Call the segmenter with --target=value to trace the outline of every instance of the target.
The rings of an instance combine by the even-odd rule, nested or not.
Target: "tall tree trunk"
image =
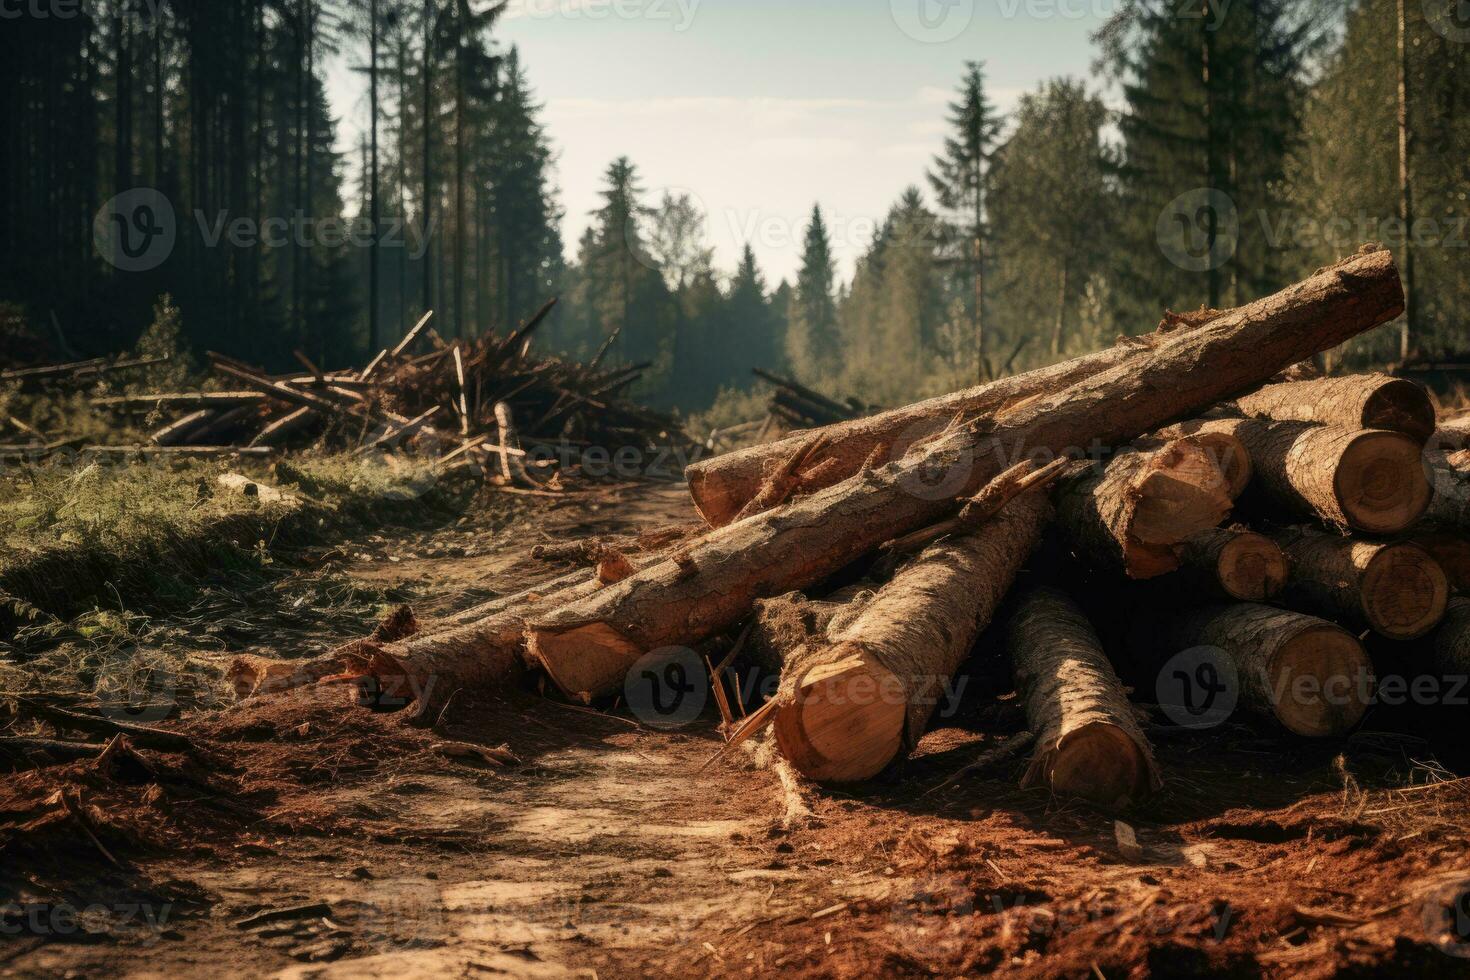
[[[1407,0],[1397,0],[1397,109],[1399,216],[1405,230],[1405,238],[1399,249],[1406,298],[1405,313],[1400,336],[1400,361],[1408,361],[1418,332],[1417,305],[1413,243],[1414,204],[1412,189],[1410,158],[1410,87]]]
[[[379,182],[379,74],[378,69],[379,35],[378,0],[370,0],[370,145],[370,160],[369,189],[370,211],[369,286],[369,337],[371,350],[379,349],[382,341],[380,319],[380,244],[379,239],[380,217]]]
[[[433,81],[433,48],[434,0],[424,0],[424,25],[422,78],[423,88],[422,123],[423,128],[422,163],[422,229],[420,242],[422,270],[422,309],[426,311],[433,308],[434,268],[432,246],[434,197],[432,156],[434,116]]]

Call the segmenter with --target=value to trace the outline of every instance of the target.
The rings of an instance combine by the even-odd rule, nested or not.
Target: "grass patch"
[[[455,495],[423,467],[389,458],[326,457],[248,469],[235,462],[195,462],[113,466],[106,465],[21,467],[0,475],[0,640],[14,639],[18,631],[43,629],[99,607],[110,611],[173,608],[189,601],[205,578],[249,573],[271,562],[277,546],[304,544],[353,527],[411,516],[453,515],[460,508]],[[291,492],[295,499],[280,503],[221,486],[218,478],[231,471]]]

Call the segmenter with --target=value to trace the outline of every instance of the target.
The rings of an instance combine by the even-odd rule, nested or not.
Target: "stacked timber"
[[[1238,677],[1233,703],[1285,734],[1321,739],[1344,735],[1361,721],[1373,697],[1373,669],[1358,635],[1367,629],[1402,639],[1433,637],[1457,582],[1421,531],[1435,491],[1420,454],[1436,431],[1433,407],[1421,390],[1384,376],[1279,380],[1287,369],[1401,314],[1404,296],[1393,258],[1378,246],[1364,250],[1281,292],[1235,310],[1166,315],[1158,332],[1085,357],[892,411],[846,419],[698,463],[685,474],[702,524],[649,545],[592,543],[565,551],[580,567],[530,593],[373,651],[360,669],[376,682],[449,676],[459,688],[487,689],[529,670],[583,704],[614,704],[635,666],[654,652],[694,647],[706,652],[728,751],[761,732],[797,771],[823,783],[868,779],[906,758],[932,722],[941,697],[978,647],[1006,658],[1035,743],[1024,784],[1118,808],[1139,801],[1165,781],[1120,675],[1144,659],[1208,648]],[[1115,643],[1064,569],[1083,570],[1093,583],[1172,585],[1172,599],[1135,611],[1157,628],[1148,653]],[[769,699],[734,718],[724,686],[730,670],[774,675]],[[980,639],[992,626],[1005,635],[999,645]],[[1024,596],[1007,598],[1024,577]]]

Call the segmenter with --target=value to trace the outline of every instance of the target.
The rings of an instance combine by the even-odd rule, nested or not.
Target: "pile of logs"
[[[1133,675],[1136,700],[1155,703],[1159,666],[1184,651],[1212,650],[1242,712],[1301,737],[1340,737],[1361,721],[1375,693],[1365,634],[1450,652],[1469,649],[1470,616],[1444,621],[1452,592],[1463,589],[1470,476],[1462,425],[1437,429],[1433,406],[1419,387],[1378,375],[1282,382],[1282,371],[1401,315],[1404,295],[1391,254],[1371,245],[1303,282],[1240,309],[1168,316],[1158,332],[1088,356],[889,412],[840,422],[695,464],[686,474],[701,524],[557,553],[583,566],[521,595],[504,597],[405,639],[359,643],[316,672],[360,674],[429,710],[459,690],[490,688],[533,670],[580,703],[612,703],[633,667],[655,651],[705,646],[730,748],[766,728],[783,757],[812,780],[837,783],[869,779],[914,749],[944,691],[992,624],[1004,650],[1036,745],[1024,781],[1115,808],[1141,800],[1164,779],[1122,677]],[[724,689],[732,669],[776,675],[774,694],[758,706]]]
[[[771,386],[772,392],[768,405],[767,428],[777,426],[785,430],[805,430],[851,420],[869,414],[874,409],[854,398],[849,398],[845,403],[836,401],[796,381],[785,378],[756,367],[753,372],[757,377]]]
[[[368,452],[412,446],[418,455],[444,463],[469,461],[493,468],[503,481],[541,487],[556,480],[559,460],[575,461],[584,448],[597,445],[611,452],[629,445],[641,449],[668,444],[678,431],[677,420],[635,405],[624,397],[649,364],[608,369],[531,354],[531,337],[554,307],[554,300],[514,331],[446,343],[429,325],[432,314],[426,314],[393,348],[384,350],[359,370],[325,372],[298,351],[303,371],[276,377],[222,354],[210,353],[211,368],[227,389],[118,395],[92,399],[95,409],[166,421],[150,433],[148,451],[198,454],[277,451],[295,446]],[[530,461],[522,440],[556,448],[555,460]]]

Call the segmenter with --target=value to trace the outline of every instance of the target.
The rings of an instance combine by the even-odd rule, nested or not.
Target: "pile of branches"
[[[586,447],[647,449],[668,444],[679,436],[678,420],[629,402],[625,394],[650,365],[644,364],[608,369],[530,353],[533,334],[555,307],[554,299],[513,332],[447,342],[430,327],[428,313],[392,349],[385,349],[359,370],[326,372],[298,351],[304,371],[276,376],[222,354],[209,353],[212,371],[228,390],[143,393],[92,399],[96,409],[164,421],[151,432],[146,446],[108,447],[116,451],[197,456],[270,453],[301,448],[366,452],[412,449],[417,455],[440,463],[477,462],[506,482],[556,489],[559,460],[575,462]],[[528,460],[527,444],[555,448],[554,460]]]
[[[861,417],[872,413],[876,408],[851,397],[844,402],[838,402],[794,380],[785,378],[756,367],[752,373],[772,387],[765,430],[775,427],[788,431],[815,428]]]

